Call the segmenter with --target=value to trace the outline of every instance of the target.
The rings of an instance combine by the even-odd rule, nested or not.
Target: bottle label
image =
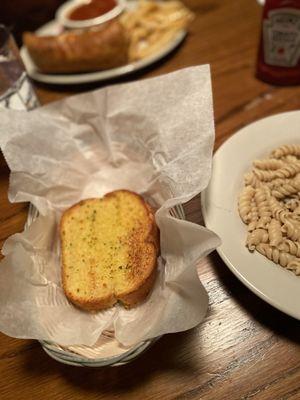
[[[268,18],[264,20],[263,25],[264,55],[265,62],[270,65],[286,67],[296,67],[300,59],[300,10],[287,8],[281,8],[279,9],[273,10],[268,13]]]

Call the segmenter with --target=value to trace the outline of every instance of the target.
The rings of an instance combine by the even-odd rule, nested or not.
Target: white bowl
[[[71,29],[75,29],[88,28],[96,26],[106,22],[116,17],[121,14],[124,9],[126,5],[125,0],[116,0],[116,6],[108,12],[98,17],[90,19],[82,20],[71,20],[68,16],[73,9],[77,7],[89,3],[85,0],[70,0],[60,6],[57,11],[55,17],[58,22],[66,28]]]

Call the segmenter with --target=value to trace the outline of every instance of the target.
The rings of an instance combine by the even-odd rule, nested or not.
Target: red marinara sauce
[[[77,7],[72,10],[69,15],[68,18],[72,20],[84,20],[96,18],[105,14],[113,9],[117,4],[115,0],[91,0],[86,4],[84,4]]]
[[[257,65],[257,77],[262,80],[272,84],[283,85],[291,85],[300,84],[300,0],[266,0],[263,12],[261,34]]]

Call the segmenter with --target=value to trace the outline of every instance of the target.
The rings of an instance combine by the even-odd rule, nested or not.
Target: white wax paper
[[[10,336],[48,340],[64,345],[78,344],[93,345],[104,329],[114,329],[117,340],[127,346],[162,334],[187,330],[197,325],[204,317],[207,307],[207,295],[196,273],[196,263],[220,244],[219,238],[213,233],[201,226],[174,218],[169,213],[169,208],[189,200],[205,188],[210,177],[214,134],[212,99],[209,67],[205,65],[186,69],[156,78],[111,87],[71,97],[30,112],[6,110],[0,110],[0,145],[11,170],[9,196],[11,202],[30,201],[41,214],[24,232],[13,235],[6,242],[2,250],[5,257],[0,266],[0,330]],[[58,235],[58,225],[62,211],[84,198],[102,196],[106,193],[122,187],[139,193],[157,209],[156,220],[161,232],[161,256],[158,261],[159,273],[153,290],[145,302],[129,311],[118,305],[102,312],[90,313],[78,309],[67,300],[61,287],[60,254]]]

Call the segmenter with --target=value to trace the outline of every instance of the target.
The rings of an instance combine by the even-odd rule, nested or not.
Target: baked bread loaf
[[[63,288],[68,299],[80,308],[87,310],[101,310],[112,306],[118,301],[129,308],[144,300],[153,286],[155,279],[157,267],[157,258],[159,250],[159,235],[152,210],[140,195],[126,190],[119,190],[110,193],[101,198],[95,198],[84,200],[65,211],[61,219],[60,232],[62,255],[62,278]]]
[[[25,32],[23,36],[23,41],[32,59],[41,72],[48,73],[65,73],[88,72],[113,68],[126,64],[128,60],[128,51],[129,43],[126,32],[120,23],[116,19],[104,27],[89,29],[68,31],[59,35],[53,36],[39,36],[29,32]]]

